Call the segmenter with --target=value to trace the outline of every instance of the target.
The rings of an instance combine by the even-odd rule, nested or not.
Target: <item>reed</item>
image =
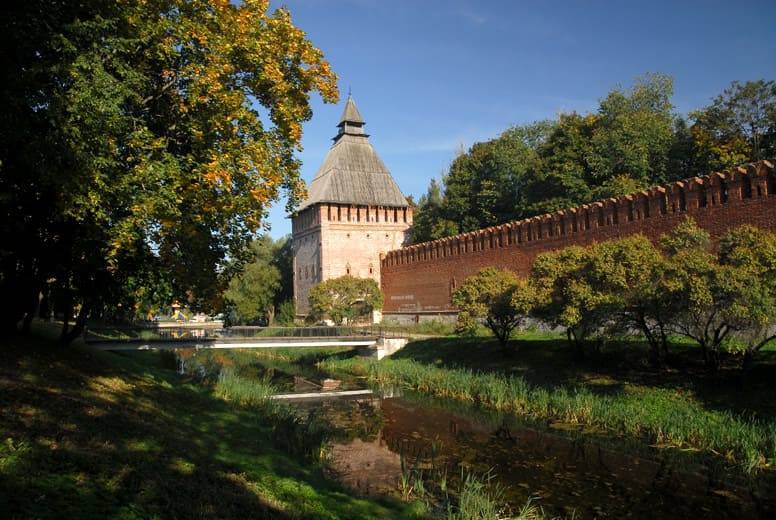
[[[447,520],[487,520],[504,518],[503,503],[503,490],[499,485],[491,483],[493,475],[489,473],[481,477],[472,473],[462,476],[461,487],[458,496],[457,505],[448,505],[447,514]]]
[[[215,395],[227,401],[243,406],[264,406],[276,391],[275,387],[271,384],[270,379],[267,375],[260,378],[250,378],[241,376],[235,373],[233,369],[226,368],[221,370],[216,384],[214,390]]]

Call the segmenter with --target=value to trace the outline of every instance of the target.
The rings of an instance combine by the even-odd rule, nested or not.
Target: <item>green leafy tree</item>
[[[670,153],[673,142],[673,130],[675,118],[672,112],[673,106],[670,100],[673,93],[673,82],[670,76],[659,74],[648,74],[637,79],[629,91],[617,89],[611,92],[601,101],[592,138],[593,154],[588,158],[597,185],[602,185],[616,176],[627,175],[643,187],[666,182],[671,177],[668,170]]]
[[[593,114],[583,115],[572,113],[560,115],[556,126],[539,149],[540,163],[526,189],[528,194],[526,217],[570,207],[594,199],[592,181],[593,177],[592,168],[589,160],[593,153],[592,144],[593,133],[599,117]]]
[[[282,290],[282,277],[278,262],[279,251],[283,248],[284,240],[277,243],[268,235],[264,235],[252,243],[253,258],[243,269],[239,274],[232,278],[224,295],[230,309],[233,321],[239,324],[270,324],[273,320],[278,295]]]
[[[566,328],[569,343],[574,346],[578,358],[584,357],[584,344],[586,340],[597,339],[599,347],[607,338],[616,325],[616,317],[621,308],[621,302],[618,297],[602,286],[597,278],[595,249],[572,246],[559,251],[540,254],[532,265],[531,282],[537,295],[537,304],[533,313],[547,323]]]
[[[286,300],[281,303],[278,308],[275,318],[276,323],[280,325],[286,326],[290,326],[295,323],[296,315],[296,307],[294,304],[293,300]]]
[[[667,254],[667,258],[662,286],[664,298],[672,312],[671,323],[672,331],[696,341],[701,348],[705,363],[711,368],[716,368],[719,363],[719,355],[723,344],[733,330],[726,309],[731,302],[722,282],[725,276],[711,248],[710,235],[692,220],[688,218],[661,239],[661,246]]]
[[[292,22],[287,9],[269,10],[268,1],[210,2],[181,0],[101,2],[31,2],[15,2],[0,18],[3,48],[14,50],[1,64],[3,114],[0,118],[0,226],[4,239],[0,251],[0,286],[4,295],[0,316],[6,329],[14,329],[21,317],[32,312],[39,293],[52,285],[61,296],[55,305],[66,316],[63,339],[73,339],[91,311],[111,305],[109,297],[121,293],[120,301],[131,301],[152,277],[142,269],[144,259],[151,257],[153,267],[162,273],[172,297],[185,302],[193,310],[218,310],[225,285],[234,275],[227,260],[244,258],[252,236],[261,226],[270,203],[286,193],[291,208],[305,195],[294,153],[300,145],[302,123],[311,117],[309,96],[316,91],[327,101],[337,100],[336,78],[321,53]],[[75,330],[68,330],[67,320],[74,311],[78,314]]]
[[[427,193],[420,198],[413,214],[413,224],[410,230],[412,243],[417,243],[446,237],[454,235],[459,232],[458,226],[453,222],[444,218],[442,211],[443,197],[440,184],[437,180],[432,178],[428,188]]]
[[[413,230],[413,241],[423,241],[481,228],[522,217],[526,198],[524,191],[530,180],[529,173],[538,169],[536,149],[552,128],[552,123],[539,122],[533,124],[511,128],[494,140],[476,144],[455,159],[443,179],[444,188],[431,184],[425,201],[429,210],[426,216],[422,215],[427,208],[421,204],[420,211],[421,217],[417,231]],[[444,193],[439,201],[439,191]]]
[[[383,303],[383,296],[376,281],[370,278],[358,278],[348,275],[327,280],[317,284],[310,290],[309,299],[311,310],[311,316],[317,319],[330,319],[338,325],[370,315],[372,311],[382,309]]]
[[[776,157],[776,81],[756,80],[743,83],[735,81],[720,95],[713,99],[711,105],[690,114],[694,122],[691,129],[693,139],[695,160],[699,172],[703,173],[739,165],[746,162]]]
[[[495,139],[476,144],[456,158],[442,179],[443,186],[431,185],[413,227],[413,242],[431,240],[457,232],[464,232],[574,206],[598,199],[626,194],[673,179],[688,176],[689,172],[674,167],[687,163],[682,154],[687,153],[688,133],[676,117],[670,100],[673,90],[671,77],[652,73],[637,79],[630,90],[615,89],[601,100],[598,110],[591,114],[564,113],[555,121],[545,121],[511,128]]]
[[[720,240],[720,263],[722,267],[721,288],[730,304],[724,311],[733,329],[732,336],[740,344],[743,351],[743,368],[748,369],[752,366],[756,353],[768,344],[776,340],[776,233],[746,225],[732,230]]]
[[[603,294],[607,294],[610,300],[607,306],[612,311],[614,318],[613,329],[624,334],[636,329],[643,334],[649,345],[649,357],[652,364],[659,365],[668,348],[669,323],[673,313],[669,300],[664,297],[663,278],[665,270],[665,260],[661,252],[644,235],[634,235],[623,239],[605,242],[590,247],[592,254],[590,276],[592,284]]]
[[[507,351],[508,342],[514,331],[529,314],[533,303],[533,293],[526,280],[517,278],[515,274],[509,271],[488,267],[465,279],[461,286],[453,294],[452,303],[459,310],[457,328],[459,332],[469,332],[475,329],[480,323],[484,323],[493,333],[503,350]]]

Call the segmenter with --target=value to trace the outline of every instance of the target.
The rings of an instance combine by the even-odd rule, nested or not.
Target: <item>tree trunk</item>
[[[745,352],[742,363],[742,371],[746,374],[750,372],[754,365],[754,351],[748,348]]]
[[[575,353],[574,358],[579,361],[583,360],[585,356],[583,346],[581,341],[577,337],[570,326],[567,330],[567,337],[570,344],[574,347]]]
[[[720,365],[720,354],[718,349],[707,349],[706,365],[709,370],[713,372],[717,371]]]
[[[660,367],[660,356],[658,340],[644,317],[640,317],[638,321],[638,327],[640,328],[648,343],[648,361],[651,366],[656,367]]]
[[[22,322],[21,333],[25,335],[29,335],[31,328],[31,324],[34,317],[34,312],[28,312],[25,316]]]
[[[664,357],[667,358],[669,353],[668,350],[668,342],[667,335],[665,331],[663,326],[661,325],[660,327],[661,345],[663,352]]]
[[[648,350],[648,360],[650,365],[655,368],[659,368],[662,367],[663,361],[661,357],[660,346],[658,341],[653,334],[648,337],[649,352]]]
[[[501,347],[502,353],[505,357],[510,357],[513,353],[512,349],[509,348],[509,334],[504,335],[497,335],[497,338]]]
[[[36,314],[37,314],[40,301],[40,296],[41,292],[39,288],[40,284],[34,284],[30,291],[27,308],[22,323],[21,333],[27,335],[30,331],[32,321]]]
[[[79,336],[82,334],[85,328],[88,317],[90,311],[90,307],[86,301],[82,305],[73,327],[68,331],[64,333],[60,340],[63,345],[68,345]]]
[[[60,336],[60,343],[66,344],[65,339],[68,333],[69,329],[69,325],[73,307],[72,302],[72,295],[69,290],[65,295],[65,300],[63,308],[63,321]]]

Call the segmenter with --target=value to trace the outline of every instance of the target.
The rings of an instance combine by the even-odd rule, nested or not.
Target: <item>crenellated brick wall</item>
[[[573,208],[390,251],[381,259],[381,283],[385,296],[384,313],[410,314],[455,312],[450,302],[452,293],[464,279],[486,266],[506,268],[524,276],[528,274],[533,260],[538,254],[572,245],[583,245],[640,233],[655,241],[689,215],[714,237],[719,237],[731,228],[745,224],[776,230],[776,170],[771,162],[761,161],[754,164],[684,180],[621,197],[603,200]]]

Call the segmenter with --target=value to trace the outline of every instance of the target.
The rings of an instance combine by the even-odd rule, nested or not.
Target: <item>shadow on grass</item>
[[[745,377],[740,369],[739,359],[729,357],[717,372],[711,373],[703,366],[698,347],[685,343],[671,344],[669,361],[665,368],[653,368],[647,362],[647,348],[643,342],[628,340],[610,343],[597,352],[590,348],[584,360],[575,359],[573,348],[559,336],[527,334],[510,342],[511,355],[505,355],[494,338],[436,338],[412,342],[391,357],[395,359],[406,359],[443,368],[461,368],[521,376],[532,385],[545,388],[566,387],[583,387],[599,395],[609,395],[623,392],[629,386],[666,389],[694,395],[708,409],[725,410],[747,417],[754,416],[767,420],[776,419],[776,402],[765,397],[772,391],[772,383],[776,378],[776,351],[762,351],[754,368]]]
[[[324,479],[319,467],[280,452],[273,446],[270,428],[254,413],[236,408],[197,387],[177,384],[174,374],[126,357],[80,349],[54,349],[35,339],[22,339],[0,348],[0,510],[12,517],[145,518],[154,516],[184,518],[226,517],[277,518],[343,518],[392,517],[400,513],[392,505],[359,499],[345,493],[338,485]]]

